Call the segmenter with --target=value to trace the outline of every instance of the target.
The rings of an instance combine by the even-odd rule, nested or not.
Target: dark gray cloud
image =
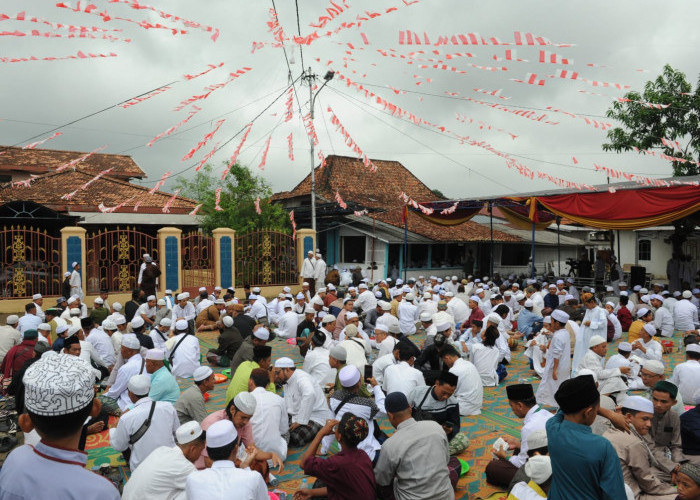
[[[505,46],[438,46],[440,54],[471,52],[477,57],[452,59],[446,63],[466,71],[463,75],[418,66],[426,63],[382,57],[376,49],[393,49],[402,54],[424,49],[423,57],[441,58],[431,53],[433,46],[398,46],[398,30],[409,29],[431,36],[473,32],[511,42],[514,31],[531,32],[557,43],[575,43],[571,48],[543,47],[576,61],[572,67],[588,79],[629,84],[637,90],[669,63],[685,72],[694,83],[700,70],[696,50],[700,37],[692,21],[700,16],[700,4],[691,0],[675,2],[672,9],[648,0],[557,2],[552,0],[469,2],[462,0],[428,0],[406,7],[401,0],[346,1],[350,9],[328,25],[331,29],[367,10],[382,11],[395,5],[398,10],[304,48],[304,63],[322,76],[328,63],[387,99],[430,121],[515,155],[528,167],[575,182],[603,183],[604,175],[593,172],[593,162],[644,175],[665,176],[672,173],[669,164],[650,158],[602,153],[604,132],[562,114],[546,113],[560,125],[547,125],[462,100],[449,99],[445,92],[541,111],[548,106],[601,119],[611,99],[624,93],[571,81],[548,79],[544,87],[519,84],[509,80],[534,72],[543,77],[564,66],[536,63],[539,47],[517,47],[518,56],[531,62],[495,62],[491,56],[504,54]],[[1,6],[8,16],[23,11],[56,22],[124,29],[114,36],[133,38],[132,43],[85,40],[4,37],[1,56],[59,56],[78,52],[118,52],[118,58],[2,64],[0,123],[1,143],[13,144],[147,90],[177,80],[170,91],[127,109],[115,108],[61,130],[65,134],[45,147],[88,151],[107,144],[106,152],[131,154],[149,176],[150,186],[166,171],[178,172],[193,164],[179,159],[209,132],[221,117],[227,120],[213,140],[193,157],[200,160],[218,141],[226,141],[270,103],[288,84],[288,70],[281,49],[268,47],[251,54],[252,41],[270,41],[266,23],[271,3],[212,0],[197,2],[178,0],[145,2],[182,17],[221,28],[221,36],[214,44],[203,31],[191,30],[187,36],[173,36],[161,30],[148,30],[117,20],[104,24],[99,17],[56,8],[53,1],[8,0]],[[454,197],[523,192],[554,187],[550,182],[528,180],[507,168],[502,158],[387,114],[378,106],[336,78],[318,97],[315,124],[324,153],[351,154],[341,137],[332,127],[326,107],[330,105],[357,143],[370,157],[399,160],[428,185]],[[283,123],[284,97],[257,119],[240,160],[256,170],[268,135],[273,134],[264,176],[275,190],[290,189],[309,172],[308,142],[295,108],[295,121]],[[172,112],[179,101],[202,91],[204,86],[224,81],[229,72],[248,65],[254,69],[201,103],[203,110],[176,134],[148,148],[144,145],[153,137],[184,118],[188,111]],[[95,4],[115,15],[182,27],[148,12],[133,10],[124,5],[95,0]],[[300,1],[302,34],[308,33],[329,2],[317,0]],[[297,32],[293,0],[275,0],[282,25],[287,32]],[[518,135],[515,141],[507,134],[457,122],[457,113]],[[42,25],[3,20],[0,30],[47,31]],[[207,64],[223,62],[226,66],[188,83],[181,75],[203,71]],[[214,155],[216,165],[228,159],[239,142],[236,138]],[[474,92],[473,88],[502,89],[507,101]],[[299,48],[293,50],[292,76],[296,79],[302,68]],[[506,65],[509,71],[490,72],[469,67],[470,63],[485,66]],[[308,87],[296,86],[304,113],[308,110]],[[295,162],[287,160],[287,136],[294,133]],[[352,43],[356,49],[347,55],[345,43]],[[371,44],[364,45],[359,33],[365,33]],[[397,96],[388,86],[408,91]],[[586,67],[587,63],[604,64],[606,68]],[[343,56],[355,58],[344,68]],[[597,92],[608,97],[584,94],[577,91]]]

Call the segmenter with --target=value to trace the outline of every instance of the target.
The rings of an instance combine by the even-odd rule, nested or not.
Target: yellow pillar
[[[316,241],[316,232],[312,229],[301,229],[296,232],[297,252],[297,264],[299,283],[300,285],[303,281],[303,277],[301,275],[301,271],[304,259],[307,257],[307,252],[310,250],[316,253],[317,246]]]
[[[235,230],[228,228],[217,228],[212,231],[214,242],[214,267],[215,285],[221,286],[224,290],[229,287],[235,287]]]
[[[61,238],[62,272],[72,272],[73,268],[71,266],[72,262],[78,262],[81,267],[81,273],[84,292],[87,294],[86,269],[86,244],[85,240],[86,234],[86,229],[76,226],[71,226],[60,229]]]
[[[159,295],[163,295],[166,289],[171,289],[175,295],[179,289],[181,291],[183,281],[181,255],[181,230],[173,227],[164,227],[158,230],[158,246],[159,264],[161,272],[159,279]]]

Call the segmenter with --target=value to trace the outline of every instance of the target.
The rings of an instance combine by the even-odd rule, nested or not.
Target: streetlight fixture
[[[307,74],[303,78],[307,80],[309,85],[310,105],[310,117],[313,124],[315,99],[323,88],[334,78],[334,71],[328,71],[324,76],[324,82],[314,95],[313,90],[313,82],[316,78],[316,76],[309,67]],[[310,146],[311,172],[311,215],[312,229],[316,232],[316,211],[315,188],[315,170],[314,147],[313,139],[310,139]]]

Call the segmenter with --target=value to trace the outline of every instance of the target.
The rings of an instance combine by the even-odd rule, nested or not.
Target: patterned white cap
[[[194,421],[190,421],[186,423],[181,425],[176,431],[176,439],[178,444],[184,445],[193,441],[202,435],[203,430],[198,422]]]
[[[142,374],[131,376],[128,382],[127,387],[130,392],[137,396],[145,396],[149,394],[150,388],[150,375]]]
[[[25,407],[34,414],[44,416],[56,416],[65,415],[77,412],[92,403],[94,396],[93,384],[94,380],[93,372],[89,364],[79,357],[62,354],[47,357],[43,357],[28,368],[23,378],[23,382],[25,386]]]
[[[233,424],[230,420],[226,419],[227,420],[221,420],[214,423],[207,429],[206,440],[206,446],[210,448],[221,448],[235,441],[237,437],[237,433]]]
[[[122,341],[121,345],[126,348],[136,350],[140,349],[140,343],[138,339],[135,334],[126,334],[122,336]]]

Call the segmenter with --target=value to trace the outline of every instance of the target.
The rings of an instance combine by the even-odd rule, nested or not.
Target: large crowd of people
[[[13,401],[20,432],[2,435],[0,500],[48,498],[249,499],[272,499],[291,450],[302,451],[300,466],[307,477],[289,498],[440,500],[454,498],[457,482],[464,469],[471,438],[461,425],[483,411],[485,386],[506,395],[513,416],[522,421],[519,439],[504,433],[493,441],[493,457],[484,470],[472,470],[514,499],[700,499],[700,355],[698,310],[700,289],[672,290],[657,282],[649,289],[616,280],[615,289],[577,287],[575,280],[456,276],[369,281],[359,274],[352,285],[327,268],[319,253],[309,252],[301,274],[306,280],[296,294],[287,286],[271,299],[246,284],[242,300],[231,289],[201,287],[196,297],[168,290],[157,299],[152,258],[144,256],[142,285],[125,305],[112,301],[104,289],[88,308],[78,273],[65,276],[71,293],[50,307],[36,294],[22,316],[10,315],[0,330],[0,358],[5,402]],[[85,470],[87,436],[107,430],[111,448],[122,453],[131,473],[126,483]],[[221,369],[231,370],[223,406],[210,413],[205,402]],[[272,353],[283,341],[297,348],[302,362]],[[508,371],[516,363],[529,365],[529,376],[515,381]],[[202,353],[199,337],[213,331],[216,347]],[[686,360],[669,368],[669,352],[680,349]],[[394,430],[388,436],[379,421],[387,421]],[[607,357],[611,342],[617,354]]]

